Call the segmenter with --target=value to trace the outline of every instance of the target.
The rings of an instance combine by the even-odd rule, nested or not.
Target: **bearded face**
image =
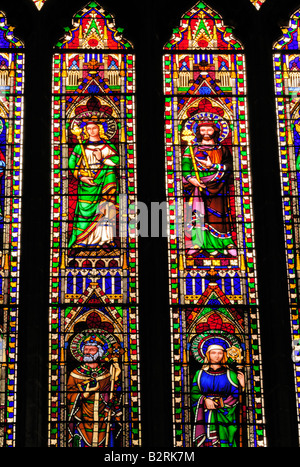
[[[199,125],[197,128],[196,134],[198,141],[202,142],[203,141],[205,142],[213,140],[215,142],[217,142],[219,137],[219,131],[212,125]]]
[[[98,361],[98,359],[102,357],[103,353],[104,353],[102,348],[100,346],[92,345],[85,345],[83,351],[83,361],[86,363],[93,363]]]

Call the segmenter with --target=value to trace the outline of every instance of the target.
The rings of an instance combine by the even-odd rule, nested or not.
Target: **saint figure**
[[[202,250],[213,256],[219,254],[237,256],[236,247],[232,238],[232,226],[229,203],[229,183],[233,168],[232,155],[227,147],[219,144],[219,130],[214,121],[208,120],[199,121],[196,132],[196,143],[185,150],[182,161],[183,181],[185,194],[192,208],[191,229],[191,243],[188,254],[192,255]]]
[[[193,440],[196,447],[237,447],[236,435],[238,429],[237,416],[237,411],[240,390],[245,387],[244,374],[240,371],[235,371],[229,368],[227,364],[227,355],[224,346],[218,343],[209,345],[206,352],[203,367],[196,372],[193,382],[192,389],[192,401],[194,413],[194,427]]]
[[[69,243],[69,248],[96,248],[105,244],[113,244],[116,221],[116,213],[118,209],[118,197],[119,187],[116,170],[119,164],[119,156],[114,145],[110,143],[106,140],[103,125],[91,121],[86,124],[85,131],[86,138],[82,143],[76,145],[69,159],[69,167],[73,175],[78,181],[78,195],[71,237]]]
[[[121,371],[116,360],[112,362],[109,370],[104,362],[100,361],[104,352],[103,348],[103,344],[97,335],[90,335],[84,342],[82,346],[83,364],[79,367],[73,370],[69,376],[67,387],[68,417],[69,419],[68,426],[69,440],[68,445],[72,447],[114,447],[121,428],[121,415],[119,389],[118,379]]]

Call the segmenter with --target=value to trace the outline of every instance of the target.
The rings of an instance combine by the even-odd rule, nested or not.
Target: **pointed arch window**
[[[198,2],[193,8],[182,16],[181,22],[164,48],[163,68],[164,72],[166,191],[169,208],[169,265],[171,325],[174,446],[265,446],[264,416],[255,253],[247,111],[247,93],[244,48],[234,37],[231,29],[225,26],[221,17],[203,2]],[[221,409],[216,417],[212,407]]]
[[[19,303],[19,265],[20,251],[22,183],[23,151],[23,112],[24,60],[23,43],[13,35],[13,28],[8,25],[5,14],[0,11],[0,153],[0,305],[0,443],[0,447],[15,447],[16,398],[18,355],[18,325]]]
[[[52,208],[50,312],[50,407],[49,446],[103,447],[132,447],[140,445],[140,409],[139,376],[137,249],[135,226],[129,220],[135,215],[136,189],[135,92],[135,58],[132,44],[123,37],[121,29],[116,27],[114,17],[95,2],[91,2],[74,16],[72,27],[67,29],[65,37],[56,45],[53,60],[52,188]]]
[[[300,412],[300,390],[299,386],[300,366],[299,354],[300,340],[299,307],[300,303],[299,286],[300,256],[299,222],[300,196],[300,161],[299,157],[300,139],[300,101],[299,97],[300,87],[300,49],[299,45],[300,37],[299,31],[300,25],[300,10],[297,10],[291,17],[289,25],[282,28],[283,35],[273,46],[273,58],[275,85],[275,92],[277,115],[277,124],[280,168],[281,174],[281,188],[285,238],[286,258],[290,314],[291,333],[293,348],[293,354],[298,423]]]

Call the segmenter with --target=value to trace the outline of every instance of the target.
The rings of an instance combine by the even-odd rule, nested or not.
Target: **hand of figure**
[[[211,399],[207,398],[205,401],[205,405],[207,409],[211,410],[216,409],[217,405],[216,402]]]
[[[190,177],[189,180],[190,183],[197,187],[205,188],[205,184],[202,183],[198,181],[196,177]]]
[[[93,152],[93,154],[99,162],[100,161],[102,160],[102,151],[101,153],[100,149],[96,148],[98,149],[95,149]]]
[[[240,371],[237,372],[237,377],[241,387],[244,388],[245,386],[245,378],[244,374]]]
[[[209,157],[209,155],[206,160],[202,160],[201,159],[200,164],[203,166],[207,168],[211,168],[213,164],[212,163]]]
[[[110,368],[110,373],[112,376],[114,372],[114,377],[116,380],[119,376],[121,372],[121,370],[119,366],[118,362],[113,362],[113,363]]]
[[[80,180],[85,183],[90,185],[94,185],[94,181],[93,177],[86,176],[82,176]]]
[[[99,383],[94,381],[89,381],[86,385],[85,390],[82,395],[83,395],[84,398],[88,398],[89,397],[91,392],[94,392],[98,390],[99,388]]]

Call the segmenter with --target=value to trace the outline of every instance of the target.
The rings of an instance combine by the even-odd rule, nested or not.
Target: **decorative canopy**
[[[4,13],[0,11],[0,48],[23,48],[23,44],[20,40],[15,37],[13,33],[14,27],[8,25],[6,17]]]
[[[274,45],[274,50],[299,50],[300,46],[300,10],[297,10],[291,17],[288,27],[281,27],[282,32],[282,36]]]
[[[121,28],[116,28],[115,23],[114,16],[106,11],[99,5],[92,0],[88,5],[75,15],[73,19],[73,27],[69,28],[65,28],[66,32],[65,36],[61,39],[57,45],[57,47],[64,49],[75,49],[79,48],[88,49],[125,49],[132,48],[132,44],[122,37],[123,29]]]
[[[173,29],[173,33],[171,38],[165,46],[165,49],[174,50],[195,50],[199,49],[224,50],[238,50],[243,48],[241,44],[233,37],[232,28],[225,26],[220,15],[202,1],[200,1],[190,10],[181,17],[180,26]]]

